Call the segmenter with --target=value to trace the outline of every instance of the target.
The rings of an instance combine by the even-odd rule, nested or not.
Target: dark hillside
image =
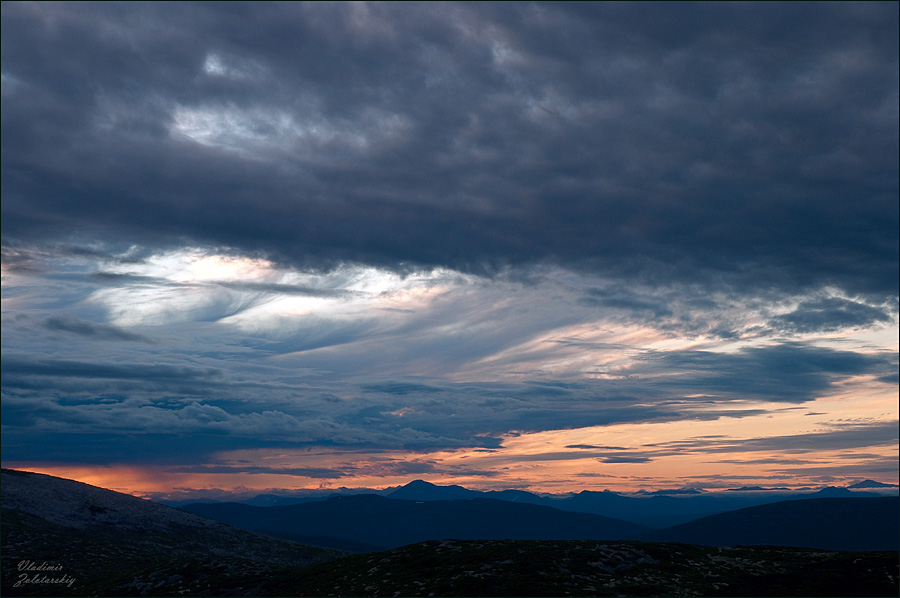
[[[653,541],[673,541],[716,546],[755,545],[797,546],[837,550],[897,550],[900,525],[900,499],[896,497],[874,498],[825,498],[787,501],[767,504],[714,515],[673,527],[644,534],[641,539]]]
[[[142,499],[60,478],[3,469],[2,478],[2,596],[108,595],[154,595],[207,592],[217,595],[253,595],[267,573],[319,563],[336,558],[343,553],[298,544],[239,530]],[[50,571],[29,571],[20,569],[22,562],[31,562],[36,568],[46,564],[54,568]],[[28,582],[36,577],[50,579],[50,583]]]

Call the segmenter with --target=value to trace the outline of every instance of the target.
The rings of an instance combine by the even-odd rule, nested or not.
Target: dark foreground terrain
[[[286,595],[319,596],[897,596],[898,556],[897,552],[830,552],[819,550],[776,547],[715,548],[683,544],[649,543],[630,541],[448,541],[422,543],[374,554],[355,555],[306,570],[299,586],[279,585],[274,588]]]
[[[420,543],[383,552],[353,555],[312,566],[294,566],[261,560],[252,554],[216,555],[199,553],[170,556],[145,546],[85,541],[79,538],[43,536],[47,539],[71,543],[54,551],[66,574],[76,578],[71,587],[59,584],[14,586],[20,574],[3,550],[3,596],[483,596],[896,596],[898,592],[898,554],[894,552],[842,552],[780,547],[749,547],[719,548],[671,543],[573,541],[445,540]],[[298,562],[306,562],[298,550]]]
[[[327,561],[344,555],[339,551],[307,546],[237,529],[138,498],[76,482],[48,476],[4,469],[2,473],[2,506],[0,536],[2,540],[0,596],[136,596],[185,595],[249,596],[266,594],[267,575]]]
[[[239,530],[158,504],[84,484],[43,475],[2,470],[2,576],[0,594],[7,596],[644,596],[896,596],[898,592],[898,551],[853,552],[765,546],[721,548],[678,543],[589,540],[434,540],[374,553],[350,555]]]

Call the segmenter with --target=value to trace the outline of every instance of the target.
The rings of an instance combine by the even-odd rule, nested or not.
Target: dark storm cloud
[[[672,315],[672,311],[660,301],[651,301],[639,297],[632,291],[623,288],[615,289],[601,289],[595,288],[588,290],[587,295],[579,300],[582,305],[607,307],[625,311],[638,316],[647,314],[654,318],[658,318]]]
[[[224,375],[222,369],[149,364],[132,364],[116,365],[66,360],[36,360],[18,356],[4,356],[2,363],[3,375],[51,377],[58,378],[88,378],[99,379],[156,381],[160,380],[208,383],[223,379]]]
[[[878,381],[888,384],[896,384],[900,383],[900,375],[896,372],[878,378]]]
[[[816,300],[803,302],[792,312],[773,319],[769,324],[775,328],[788,331],[803,333],[836,330],[843,328],[871,326],[876,323],[892,321],[891,314],[883,308],[870,306],[863,303],[837,298],[825,298]]]
[[[648,457],[639,455],[617,455],[601,458],[600,461],[604,463],[644,463],[652,461],[652,459]]]
[[[398,382],[387,381],[382,383],[366,384],[362,386],[363,392],[370,392],[385,393],[399,395],[406,395],[412,393],[430,393],[441,392],[445,389],[424,384],[419,384],[404,382]]]
[[[226,247],[314,268],[352,261],[401,269],[410,265],[441,265],[478,272],[548,262],[656,284],[681,279],[739,289],[799,291],[832,285],[856,296],[894,297],[898,284],[897,3],[754,4],[346,4],[42,4],[2,4],[2,229],[4,244],[62,242],[175,247],[186,243]],[[595,300],[626,309],[660,309],[608,294]],[[793,327],[817,325],[800,317]]]
[[[717,398],[748,399],[760,399],[770,401],[803,402],[815,399],[830,388],[837,380],[860,374],[878,375],[896,369],[894,354],[867,354],[851,351],[843,351],[801,343],[784,343],[777,345],[745,348],[733,353],[724,353],[688,350],[646,355],[634,369],[634,373],[667,372],[677,373],[664,383],[671,391],[680,387],[690,388],[697,393],[705,392]]]
[[[68,314],[49,317],[44,324],[47,329],[53,331],[70,333],[100,340],[114,340],[148,342],[148,338],[137,334],[131,333],[114,326],[85,321]]]
[[[117,354],[94,362],[5,352],[2,363],[4,450],[16,455],[14,436],[66,430],[60,442],[71,442],[72,434],[106,433],[122,455],[143,449],[131,435],[192,434],[196,446],[182,455],[188,462],[220,445],[219,436],[231,438],[231,450],[265,445],[289,447],[307,443],[378,449],[399,448],[428,451],[461,447],[499,448],[505,434],[627,423],[754,417],[770,411],[743,403],[749,399],[788,403],[809,401],[826,394],[848,376],[874,375],[897,366],[895,356],[838,351],[792,342],[786,345],[752,348],[729,354],[693,350],[642,354],[623,378],[610,380],[454,383],[435,378],[387,378],[382,381],[298,372],[289,364],[247,362],[245,353],[219,354],[219,347],[209,347],[211,358],[189,350],[190,366],[171,354],[178,364],[126,360]],[[573,450],[541,456],[539,460],[614,459],[630,447],[585,444],[566,447]],[[753,441],[732,444],[727,438],[698,438],[696,446],[734,446],[733,450],[752,450]],[[54,451],[55,441],[44,448],[29,445],[28,452]],[[694,443],[679,448],[694,450]]]
[[[3,453],[4,460],[15,461],[106,464],[127,462],[137,464],[194,464],[213,459],[216,453],[241,448],[283,448],[283,440],[272,441],[266,438],[234,438],[228,435],[193,432],[171,433],[143,432],[112,434],[108,431],[98,432],[70,432],[65,425],[55,429],[18,428],[4,422],[3,434],[4,438]]]

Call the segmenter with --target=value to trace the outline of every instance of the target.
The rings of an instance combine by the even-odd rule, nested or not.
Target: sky
[[[843,485],[864,479],[898,483],[898,193],[898,5],[887,3],[54,3],[3,2],[2,12],[2,465],[68,477],[141,495],[168,496],[322,488],[382,488],[419,479],[486,490],[518,488],[544,492]]]

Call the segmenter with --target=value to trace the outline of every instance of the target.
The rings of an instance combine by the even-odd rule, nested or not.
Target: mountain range
[[[770,546],[717,547],[653,541],[653,534],[676,532],[678,528],[650,531],[639,525],[610,518],[478,496],[451,500],[420,501],[369,495],[341,497],[283,507],[254,507],[247,505],[194,505],[222,509],[240,516],[250,513],[274,532],[320,533],[352,542],[354,530],[365,530],[368,549],[409,540],[415,542],[385,551],[353,555],[241,530],[146,500],[61,478],[4,469],[2,473],[2,593],[9,596],[321,596],[325,595],[496,596],[593,595],[646,596],[676,595],[715,596],[765,595],[872,596],[897,595],[898,553],[858,543],[867,553]],[[872,530],[877,526],[897,537],[897,499],[842,498],[788,501],[700,519],[686,527],[695,534],[725,532],[725,539],[695,537],[696,542],[727,544],[763,524],[783,532],[782,542],[793,543],[790,532],[809,525],[832,529],[856,543],[852,528]],[[639,540],[613,540],[634,533]],[[296,527],[305,515],[308,528]],[[427,534],[435,538],[418,543]]]
[[[874,497],[896,494],[896,486],[868,480],[846,487],[827,486],[819,489],[795,490],[758,488],[737,488],[719,492],[709,492],[687,488],[671,490],[643,491],[630,495],[607,491],[587,491],[566,495],[540,495],[520,490],[510,490],[482,492],[456,485],[440,486],[421,480],[415,480],[403,486],[382,491],[366,490],[366,494],[376,494],[392,498],[427,502],[434,501],[482,498],[545,506],[564,511],[595,514],[628,521],[655,528],[662,528],[680,524],[714,514],[775,502],[815,498],[847,498]],[[351,496],[345,489],[329,496],[317,495],[305,496],[270,494],[262,494],[240,501],[230,501],[255,506],[283,506],[321,501],[334,496]],[[180,507],[195,504],[199,501],[168,503]]]
[[[897,550],[900,504],[898,497],[874,497],[796,498],[701,517],[683,524],[654,530],[640,524],[593,513],[565,511],[543,505],[486,498],[460,487],[442,488],[415,482],[386,497],[375,495],[334,496],[328,500],[262,508],[238,503],[200,503],[181,507],[185,511],[237,527],[282,538],[357,552],[370,552],[428,540],[453,538],[458,539],[603,540],[634,539],[681,542],[718,546],[766,544],[841,550]],[[600,504],[576,495],[573,499],[584,501],[595,510]],[[657,499],[629,499],[612,495],[605,500],[644,500],[652,502]],[[435,497],[448,495],[470,497],[443,501]],[[412,500],[397,497],[415,496],[433,500]]]
[[[367,551],[388,549],[426,540],[452,538],[460,539],[611,540],[633,537],[651,530],[643,525],[588,513],[567,512],[545,506],[482,498],[455,500],[418,501],[384,497],[375,495],[335,496],[327,500],[283,506],[259,507],[234,503],[193,504],[181,508],[185,511],[237,527],[288,539],[351,550],[357,547],[369,547]]]

